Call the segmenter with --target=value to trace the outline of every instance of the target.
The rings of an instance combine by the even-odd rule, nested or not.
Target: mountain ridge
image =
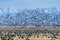
[[[60,25],[60,13],[58,9],[56,7],[48,8],[39,9],[39,8],[31,10],[25,9],[21,11],[19,8],[19,10],[12,7],[11,7],[7,8],[7,9],[3,11],[3,9],[0,9],[0,14],[1,14],[2,11],[2,15],[0,15],[0,20],[0,25],[5,26],[3,25],[10,26],[15,26],[28,25],[55,25],[53,26],[58,25]]]

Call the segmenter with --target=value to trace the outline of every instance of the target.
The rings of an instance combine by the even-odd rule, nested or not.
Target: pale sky
[[[3,9],[8,7],[11,6],[18,9],[22,9],[27,8],[28,9],[41,8],[46,8],[55,7],[59,9],[60,9],[60,0],[0,0],[0,8],[4,8]]]

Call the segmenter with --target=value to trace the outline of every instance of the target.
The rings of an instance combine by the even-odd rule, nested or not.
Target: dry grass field
[[[1,26],[0,29],[0,40],[60,40],[60,26]]]

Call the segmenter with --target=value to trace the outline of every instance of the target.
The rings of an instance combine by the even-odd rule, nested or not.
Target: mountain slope
[[[53,8],[49,8],[39,9],[40,8],[31,10],[25,10],[21,11],[13,8],[14,7],[11,7],[7,8],[7,9],[3,11],[4,10],[0,9],[0,25],[5,26],[3,25],[8,26],[14,26],[27,25],[60,25],[60,14],[59,10],[57,10],[54,6]],[[1,16],[1,14],[2,14],[2,15]]]

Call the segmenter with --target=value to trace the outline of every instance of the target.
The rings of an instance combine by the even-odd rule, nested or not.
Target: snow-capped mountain
[[[53,8],[49,8],[49,12],[54,13],[56,13],[58,11],[56,7],[51,7]]]
[[[3,11],[0,7],[0,16],[3,12]]]
[[[13,13],[17,13],[17,9],[16,9],[13,7],[9,7],[5,9],[5,12],[7,12],[10,13],[8,12]]]
[[[45,9],[44,12],[47,13],[50,11],[47,9]]]
[[[6,25],[10,26],[23,25],[60,25],[60,13],[58,9],[54,7],[50,8],[46,8],[40,9],[39,8],[31,10],[25,9],[22,11],[20,9],[16,9],[13,7],[9,7],[4,10],[0,9],[0,23],[1,25],[5,25],[8,26]],[[2,14],[2,15],[1,16],[1,14]]]

